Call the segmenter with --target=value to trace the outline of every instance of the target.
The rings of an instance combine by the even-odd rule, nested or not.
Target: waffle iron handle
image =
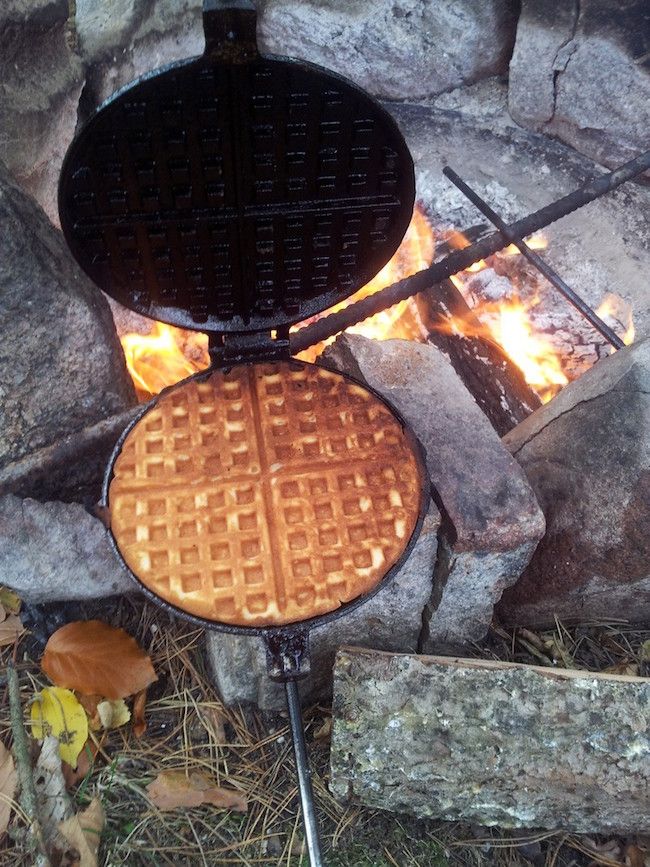
[[[203,23],[205,38],[205,55],[216,61],[237,64],[248,63],[259,56],[256,41],[256,10],[254,0],[203,0]]]
[[[310,863],[313,867],[322,867],[323,862],[309,765],[297,681],[308,673],[310,668],[307,631],[288,629],[285,631],[270,633],[265,636],[268,674],[272,679],[284,683],[287,706],[300,794],[304,829]]]

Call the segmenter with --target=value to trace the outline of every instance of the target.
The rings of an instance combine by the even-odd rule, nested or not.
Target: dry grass
[[[284,865],[292,867],[308,863],[302,852],[302,832],[290,740],[285,717],[223,707],[204,668],[201,631],[170,620],[150,606],[127,601],[81,610],[60,610],[61,619],[83,619],[94,616],[127,628],[151,655],[160,680],[151,688],[147,708],[148,731],[138,740],[128,727],[108,733],[100,742],[100,752],[87,777],[73,790],[77,805],[84,806],[95,793],[101,797],[107,816],[100,861],[109,867],[151,865]],[[626,841],[570,837],[548,833],[500,832],[448,823],[415,820],[338,804],[327,791],[328,738],[313,739],[329,715],[327,708],[314,707],[304,714],[327,864],[337,867],[435,867],[439,865],[498,865],[502,867],[570,867],[576,865],[624,863]],[[594,624],[568,629],[560,624],[545,633],[494,629],[485,644],[474,648],[475,656],[594,670],[641,671],[646,665],[641,649],[650,632],[623,624]],[[162,814],[147,798],[146,785],[163,769],[197,769],[246,794],[250,809],[244,814],[204,807]],[[37,665],[41,650],[33,635],[22,640],[17,653],[23,703],[26,709],[34,692],[48,682]],[[19,842],[8,840],[0,851],[0,867],[21,867],[30,863]],[[0,706],[0,740],[10,743],[6,694]],[[48,622],[34,622],[34,634],[50,632],[58,623],[55,611]],[[602,848],[594,857],[593,842]],[[13,649],[3,650],[4,661]]]

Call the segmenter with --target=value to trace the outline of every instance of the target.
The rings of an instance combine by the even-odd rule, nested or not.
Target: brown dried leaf
[[[98,752],[99,748],[94,742],[88,739],[78,757],[76,770],[64,760],[62,763],[62,770],[67,790],[72,788],[85,777],[94,765],[94,760]]]
[[[112,699],[124,698],[141,690],[157,679],[149,657],[125,631],[96,620],[71,622],[58,630],[48,640],[41,664],[42,669],[56,685],[76,690],[85,695],[97,694]]]
[[[184,771],[162,771],[153,782],[147,786],[147,791],[153,803],[162,811],[168,811],[181,807],[194,807],[207,803],[220,808],[237,810],[243,812],[247,812],[247,801],[239,792],[214,785],[213,781],[200,772],[190,772],[189,778]]]
[[[225,722],[225,718],[221,712],[215,707],[208,706],[202,709],[203,720],[207,730],[211,733],[218,744],[226,744],[227,740],[224,726]]]
[[[9,750],[0,741],[0,836],[1,838],[8,826],[11,809],[11,802],[15,793],[17,782],[17,775],[12,756]]]
[[[147,729],[147,725],[145,717],[146,697],[146,688],[135,694],[133,705],[132,721],[132,729],[136,737],[141,737]]]
[[[0,647],[11,645],[25,631],[19,617],[13,614],[9,614],[0,624]]]
[[[98,798],[94,798],[84,811],[66,820],[59,825],[59,832],[71,847],[64,856],[69,859],[66,863],[80,867],[97,867],[98,861],[98,853],[101,835],[104,826],[105,818],[104,810]]]

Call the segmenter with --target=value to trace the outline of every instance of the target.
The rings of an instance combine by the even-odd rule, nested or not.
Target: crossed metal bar
[[[451,169],[445,167],[444,174],[454,182],[461,181],[459,187],[500,230],[465,248],[458,250],[419,272],[298,330],[290,336],[290,350],[293,355],[342,331],[420,292],[430,288],[512,243],[516,244],[524,254],[600,332],[617,349],[624,343],[564,281],[524,244],[523,239],[611,191],[650,168],[650,150],[611,172],[599,176],[572,193],[509,225],[505,224]]]

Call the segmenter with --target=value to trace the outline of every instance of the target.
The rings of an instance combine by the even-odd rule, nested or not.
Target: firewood
[[[358,648],[344,648],[336,655],[330,788],[336,796],[375,808],[504,827],[562,829],[577,832],[637,832],[650,828],[650,742],[647,725],[650,714],[650,679],[471,659],[386,653]]]

